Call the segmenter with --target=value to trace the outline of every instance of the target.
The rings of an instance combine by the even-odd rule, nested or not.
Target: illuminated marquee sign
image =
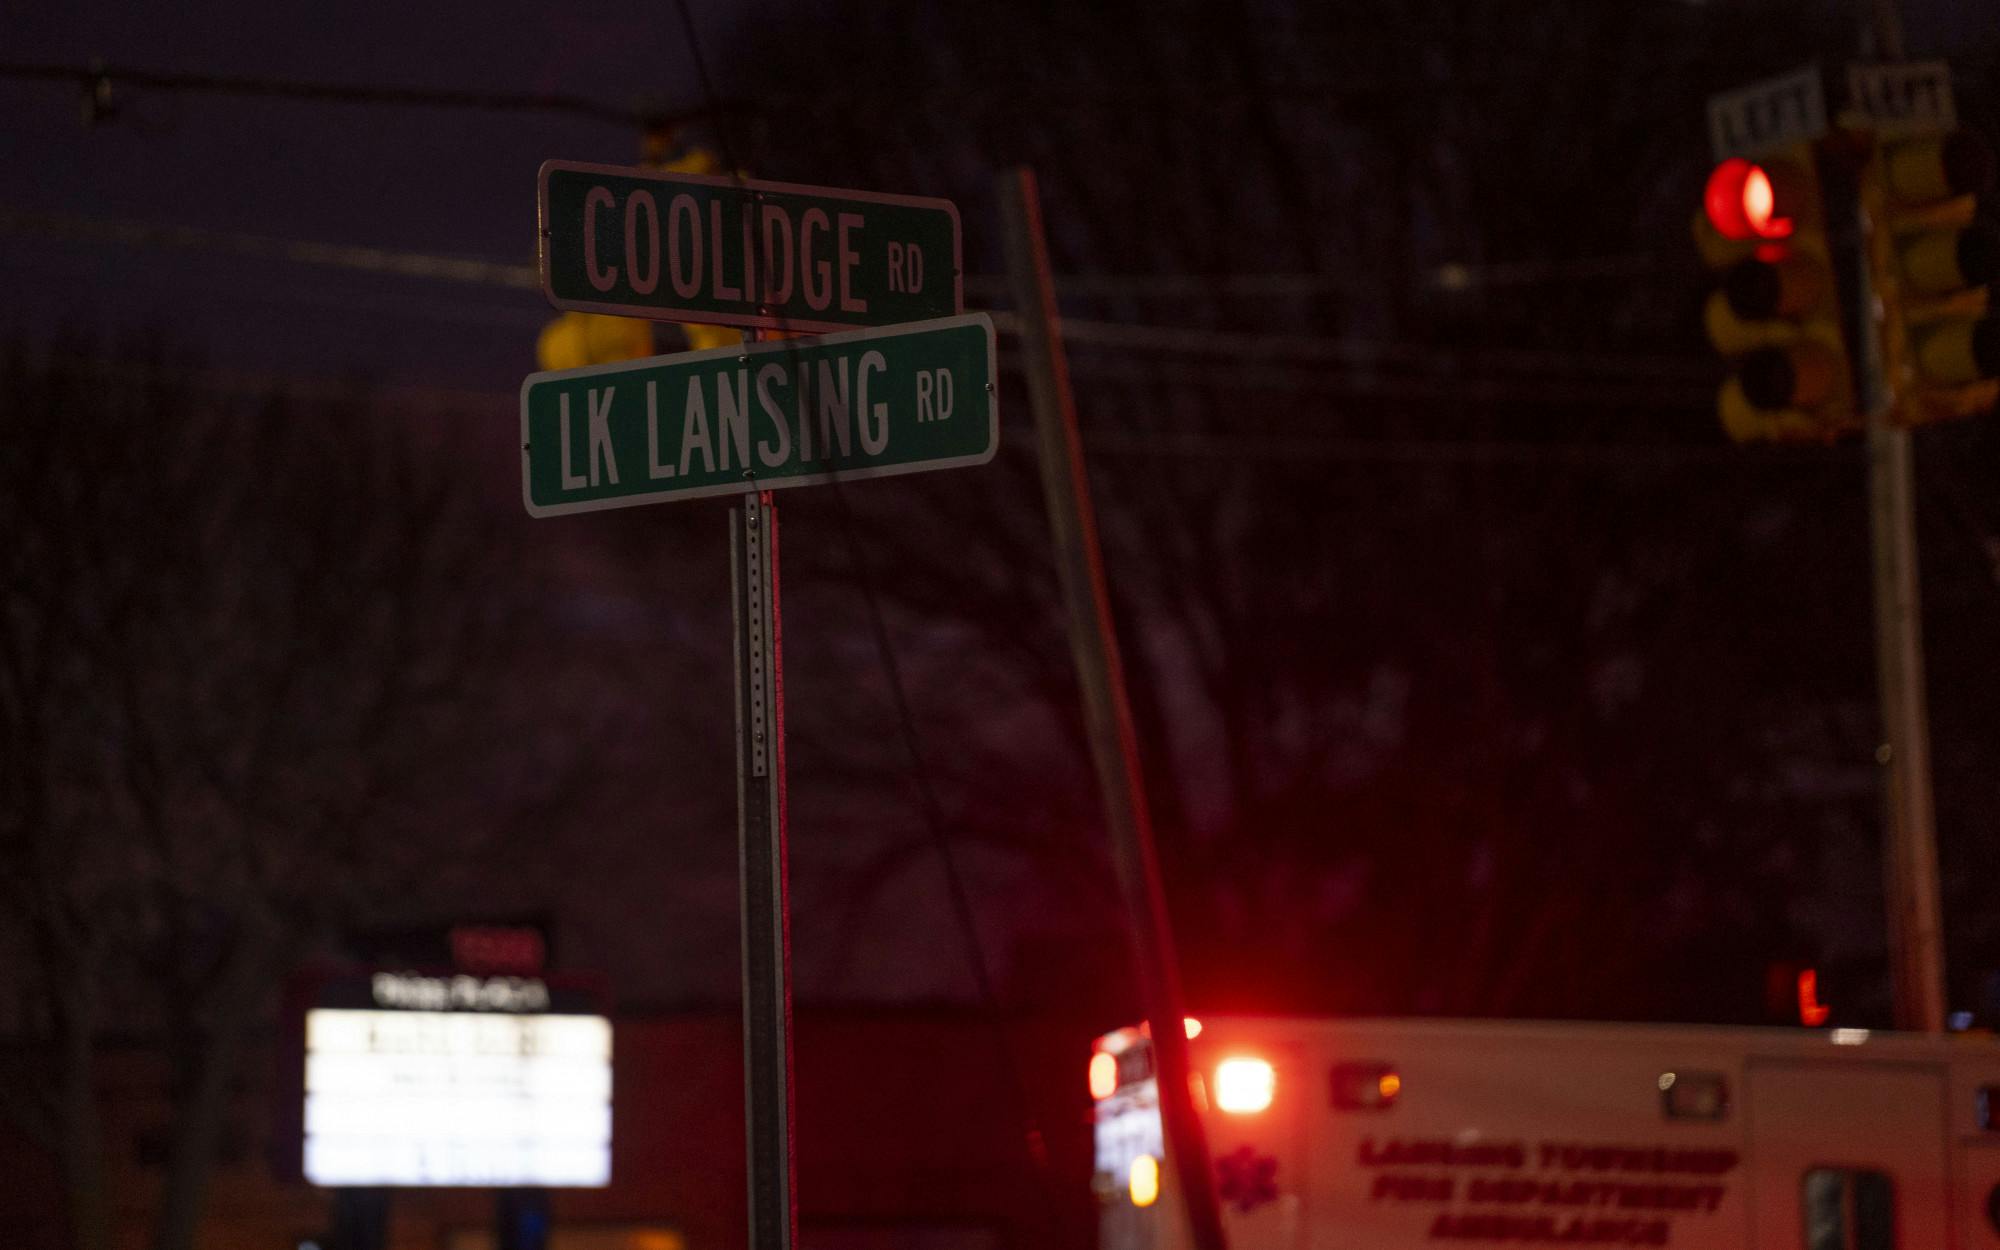
[[[611,1026],[593,1005],[538,978],[378,974],[323,983],[304,1017],[303,1174],[320,1186],[511,1186],[602,1187],[610,1181],[611,1095]]]

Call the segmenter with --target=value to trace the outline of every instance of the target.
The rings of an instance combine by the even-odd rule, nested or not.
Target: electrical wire
[[[725,100],[708,91],[709,112],[623,108],[571,94],[486,92],[418,87],[386,87],[281,78],[178,73],[92,61],[83,65],[0,61],[0,79],[73,82],[91,97],[122,84],[162,91],[288,98],[322,102],[565,113],[614,124],[650,127],[727,114],[792,114],[832,109],[876,115],[886,108],[907,108],[913,95],[949,90],[960,104],[973,110],[1002,109],[1016,115],[1025,108],[1059,114],[1081,108],[1106,107],[1212,115],[1218,108],[1253,98],[1300,106],[1364,105],[1408,95],[1409,79],[1397,75],[1369,78],[1343,76],[1338,82],[1246,83],[1233,80],[1186,80],[1128,88],[1105,83],[1055,87],[1044,81],[1012,81],[992,76],[938,83],[905,82],[894,91],[845,88],[798,94],[760,92],[756,102]],[[1498,76],[1466,79],[1458,85],[1468,94],[1516,91],[1519,83]]]
[[[1219,295],[1246,299],[1306,298],[1329,294],[1351,294],[1379,289],[1380,284],[1355,275],[1314,273],[1212,274],[1089,274],[1057,277],[1058,296],[1166,300],[1211,299]],[[1674,266],[1644,252],[1591,257],[1482,263],[1444,262],[1421,271],[1421,285],[1447,292],[1584,281],[1626,281],[1674,271]],[[995,301],[1011,294],[1004,275],[967,275],[963,281],[968,294]]]
[[[1394,398],[1517,398],[1558,403],[1671,406],[1699,399],[1698,388],[1713,379],[1713,363],[1702,357],[1655,353],[1592,353],[1486,345],[1468,354],[1442,345],[1179,327],[1075,318],[1064,320],[1065,341],[1081,352],[1158,355],[1167,359],[1128,364],[1077,360],[1078,375],[1143,380],[1169,375],[1195,382],[1213,382],[1219,365],[1189,362],[1209,359],[1231,371],[1231,383],[1277,390],[1355,394]],[[356,271],[522,290],[539,290],[537,267],[458,255],[275,237],[173,224],[35,212],[0,207],[0,233],[218,253]],[[1019,326],[1012,312],[989,309],[999,335],[1016,337]],[[1326,365],[1348,366],[1353,374],[1329,374]],[[1095,290],[1103,278],[1085,278],[1082,290]],[[1252,282],[1294,275],[1245,275]],[[1495,373],[1522,373],[1526,379],[1496,378]],[[1393,377],[1379,372],[1384,366],[1405,371]]]
[[[81,88],[90,104],[90,120],[105,121],[116,114],[116,88],[124,86],[171,92],[213,94],[373,105],[566,114],[624,127],[660,130],[714,115],[717,110],[740,107],[711,100],[710,109],[686,111],[620,107],[570,94],[493,92],[411,87],[388,87],[260,77],[176,73],[107,64],[71,65],[0,62],[0,78],[21,81],[69,81]]]
[[[1293,435],[1093,432],[1083,435],[1091,456],[1117,460],[1173,460],[1293,463],[1303,460],[1385,467],[1567,468],[1592,474],[1611,468],[1655,468],[1666,472],[1685,465],[1719,463],[1789,474],[1833,460],[1857,460],[1860,446],[1851,442],[1808,448],[1779,445],[1735,446],[1670,443],[1639,444],[1573,440],[1524,441],[1476,441],[1412,438],[1359,438],[1315,434]],[[265,396],[282,391],[309,399],[350,399],[361,393],[395,404],[463,411],[502,409],[518,403],[517,393],[373,380],[361,384],[352,379],[285,371],[242,371],[204,365],[181,368],[149,366],[199,391],[226,396]],[[93,367],[114,373],[123,367],[113,360],[95,360]],[[1984,534],[1983,528],[1968,521],[1968,533]],[[1035,455],[1031,446],[1019,454]]]
[[[135,246],[216,252],[367,272],[392,274],[522,290],[538,290],[539,277],[535,267],[474,258],[368,246],[294,240],[190,226],[31,212],[0,207],[0,232],[91,242],[107,241]]]

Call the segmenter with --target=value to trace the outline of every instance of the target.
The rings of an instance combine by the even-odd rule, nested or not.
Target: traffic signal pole
[[[1855,296],[1848,304],[1854,344],[1855,392],[1866,422],[1878,681],[1884,731],[1876,759],[1883,769],[1885,896],[1895,1025],[1900,1029],[1939,1034],[1945,1022],[1942,927],[1915,530],[1911,433],[1893,421],[1894,400],[1875,332],[1877,294],[1870,284],[1860,199],[1853,194],[1845,196],[1855,229],[1842,231],[1855,263]],[[1878,56],[1889,62],[1905,57],[1901,25],[1892,0],[1872,0],[1869,24]]]
[[[1918,572],[1914,535],[1910,431],[1892,425],[1881,408],[1868,412],[1868,444],[1878,670],[1885,735],[1876,755],[1885,772],[1885,882],[1896,1027],[1901,1029],[1941,1033],[1945,1017],[1940,894],[1921,635]]]
[[[997,179],[1007,259],[1037,437],[1040,473],[1065,603],[1069,635],[1082,690],[1089,742],[1100,785],[1113,856],[1134,939],[1145,1011],[1149,1020],[1163,1132],[1196,1250],[1227,1250],[1205,1133],[1193,1106],[1183,998],[1122,667],[1114,632],[1103,563],[1068,376],[1036,179],[1025,165]]]

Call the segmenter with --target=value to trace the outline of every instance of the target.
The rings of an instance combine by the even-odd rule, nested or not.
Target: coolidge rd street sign
[[[555,307],[671,321],[821,331],[898,323],[954,315],[962,306],[961,222],[950,201],[549,160],[540,169],[538,203],[540,275],[544,292]]]
[[[538,517],[821,482],[883,476],[986,463],[998,448],[993,326],[985,314],[970,315],[811,339],[782,340],[528,376],[522,387],[523,494],[526,509]]]

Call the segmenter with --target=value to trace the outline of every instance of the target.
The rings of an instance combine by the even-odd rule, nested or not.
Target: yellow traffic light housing
[[[1827,243],[1822,196],[1811,146],[1798,145],[1758,162],[1735,156],[1720,163],[1710,175],[1695,223],[1696,242],[1704,261],[1720,278],[1703,311],[1710,343],[1731,363],[1732,373],[1718,394],[1717,411],[1726,434],[1736,441],[1827,441],[1856,426],[1848,359]]]
[[[570,311],[562,313],[544,327],[537,340],[537,359],[542,370],[564,370],[654,355],[652,323],[641,319]]]
[[[1912,426],[1982,414],[2000,402],[2000,323],[1992,307],[1990,284],[2000,278],[2000,233],[1980,217],[1979,197],[1994,187],[1993,150],[1971,130],[1955,130],[1880,139],[1863,189],[1864,209],[1881,226],[1872,232],[1869,251],[1872,284],[1881,298],[1882,354],[1898,424]]]

